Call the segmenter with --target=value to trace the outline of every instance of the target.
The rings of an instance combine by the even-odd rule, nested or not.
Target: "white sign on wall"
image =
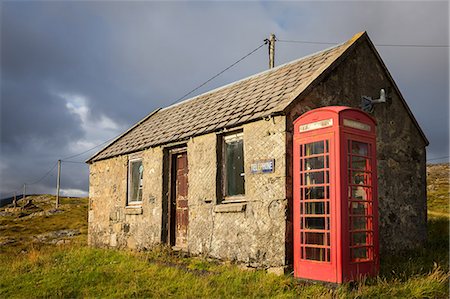
[[[261,173],[270,173],[274,172],[274,168],[275,160],[273,159],[267,159],[269,160],[264,160],[256,161],[251,164],[251,172],[252,174]]]

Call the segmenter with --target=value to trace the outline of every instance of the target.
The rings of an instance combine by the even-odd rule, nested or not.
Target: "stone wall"
[[[285,193],[286,188],[285,173],[285,119],[283,115],[242,126],[244,142],[245,194],[244,202],[218,204],[216,180],[218,165],[216,148],[218,135],[214,133],[192,138],[187,143],[188,162],[189,168],[188,179],[189,185],[188,194],[189,216],[188,241],[188,250],[195,254],[205,254],[219,259],[236,260],[257,267],[279,267],[285,265],[285,213],[287,204]],[[89,244],[97,246],[145,248],[161,242],[162,218],[163,148],[153,148],[136,154],[142,156],[144,168],[144,179],[142,208],[126,208],[127,166],[128,156],[123,156],[93,163],[90,170]],[[251,174],[250,169],[252,162],[264,159],[275,159],[275,169],[273,173],[259,174]]]
[[[268,267],[283,266],[285,262],[285,210],[286,206],[285,187],[285,124],[284,117],[279,116],[268,120],[264,120],[248,124],[243,126],[245,179],[245,202],[237,203],[217,204],[216,191],[216,177],[217,165],[216,147],[217,137],[215,133],[194,138],[188,142],[189,184],[189,250],[197,254],[204,253],[217,258],[241,261],[253,266]],[[261,174],[251,174],[250,169],[252,162],[265,159],[275,159],[275,173]]]
[[[287,116],[288,137],[288,165],[292,165],[291,149],[292,139],[292,122],[299,116],[305,112],[315,108],[334,105],[350,106],[360,108],[362,94],[376,99],[380,97],[380,89],[385,88],[391,98],[388,103],[376,105],[372,114],[377,121],[377,150],[380,239],[380,247],[382,252],[411,248],[421,246],[426,239],[426,225],[427,221],[426,204],[426,160],[425,143],[420,133],[408,114],[406,109],[387,76],[385,71],[366,41],[362,41],[340,65],[317,85],[311,91],[306,97],[298,101],[289,112]],[[287,190],[288,198],[292,197],[291,181],[292,171],[291,166],[289,170]]]
[[[161,222],[162,216],[161,212],[162,182],[162,150],[158,148],[152,148],[132,155],[142,157],[144,167],[142,205],[132,208],[126,206],[127,196],[127,177],[128,155],[118,157],[96,162],[90,166],[90,195],[88,239],[90,245],[124,248],[146,248],[161,241]]]

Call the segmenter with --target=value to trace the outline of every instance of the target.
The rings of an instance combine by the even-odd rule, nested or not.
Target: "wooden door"
[[[189,217],[188,202],[188,166],[187,153],[184,152],[174,154],[173,159],[173,174],[174,176],[172,182],[174,187],[173,190],[173,199],[174,209],[172,210],[174,213],[174,217],[171,217],[173,222],[172,226],[174,229],[174,234],[173,245],[178,248],[186,248],[187,246]]]

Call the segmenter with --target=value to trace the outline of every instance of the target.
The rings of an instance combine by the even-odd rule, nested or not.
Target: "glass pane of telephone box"
[[[311,199],[325,199],[325,188],[322,186],[317,186],[319,187],[315,187],[305,188],[305,198],[306,200]]]
[[[369,185],[369,180],[370,174],[365,172],[352,171],[354,172],[349,172],[350,184],[361,185]]]
[[[370,169],[370,165],[369,164],[370,160],[366,158],[357,156],[352,156],[350,161],[350,159],[349,158],[348,165],[349,163],[348,168],[350,168],[356,170],[366,170]]]
[[[360,155],[364,156],[368,156],[368,144],[366,143],[354,141],[351,141],[351,150],[352,154]]]
[[[325,203],[323,202],[306,202],[305,205],[305,214],[314,214],[312,215],[324,214],[326,213],[325,208]]]
[[[368,195],[369,188],[358,186],[351,186],[353,187],[349,187],[349,198],[356,200],[364,200],[364,201],[368,200]]]
[[[352,257],[353,260],[360,259],[367,259],[368,257],[368,249],[366,247],[363,247],[359,248],[353,248],[351,249]]]
[[[322,169],[324,168],[324,157],[322,156],[318,156],[320,157],[306,158],[305,159],[305,168],[304,166],[305,171],[309,170]]]
[[[324,153],[324,142],[322,141],[316,141],[318,142],[314,142],[306,144],[305,145],[305,156],[320,154]]]
[[[305,173],[305,185],[310,185],[323,184],[324,182],[324,172],[320,171],[318,172],[313,172]]]
[[[305,217],[305,228],[308,229],[325,229],[325,218],[321,217],[322,218],[310,217]]]
[[[351,242],[352,245],[362,245],[367,244],[367,233],[365,232],[354,232],[356,233],[352,233]]]
[[[326,245],[325,242],[325,233],[307,232],[305,234],[305,244],[318,245]]]
[[[353,215],[361,215],[363,216],[367,214],[368,204],[369,203],[357,202],[349,202],[350,210],[350,214]]]
[[[367,228],[367,218],[365,217],[351,217],[351,229],[354,230],[366,230]]]
[[[305,258],[309,260],[324,261],[326,261],[325,254],[325,248],[316,248],[306,247],[305,250]]]

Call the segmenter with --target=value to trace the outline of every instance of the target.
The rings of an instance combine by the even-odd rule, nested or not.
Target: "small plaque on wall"
[[[251,169],[250,169],[252,174],[265,173],[273,173],[275,168],[275,159],[266,159],[268,160],[263,160],[255,161],[252,163],[251,164]]]

